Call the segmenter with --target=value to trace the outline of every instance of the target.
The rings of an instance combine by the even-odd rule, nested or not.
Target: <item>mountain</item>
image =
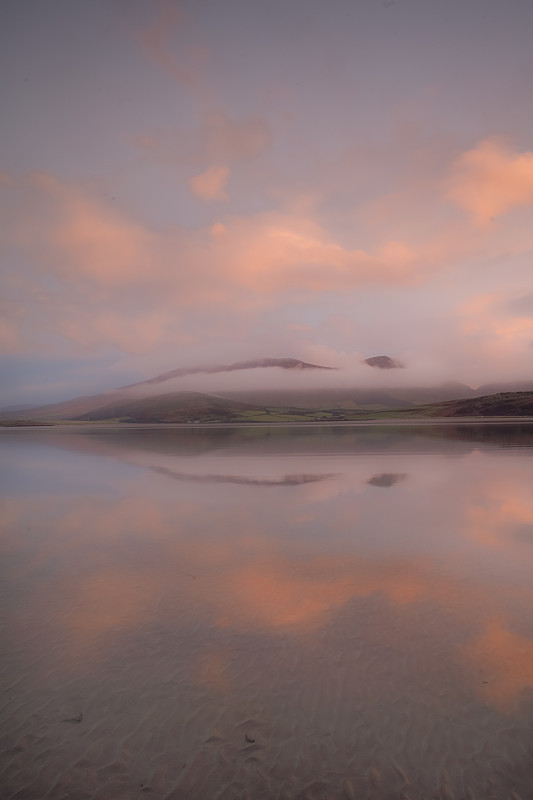
[[[522,381],[496,382],[485,384],[473,391],[473,396],[479,397],[491,395],[499,393],[520,392],[528,392],[533,391],[533,381]]]
[[[111,403],[75,418],[80,421],[113,420],[142,423],[227,422],[322,421],[338,421],[364,419],[370,416],[377,420],[383,418],[390,419],[392,415],[400,419],[437,417],[516,417],[533,416],[533,392],[500,393],[489,396],[448,401],[407,408],[370,411],[352,406],[344,409],[322,406],[321,412],[315,407],[300,408],[275,405],[265,406],[233,400],[223,397],[195,392],[173,392],[141,399]]]
[[[398,401],[408,401],[408,404],[420,405],[425,404],[472,397],[477,396],[475,391],[469,386],[460,382],[447,382],[438,386],[414,387],[398,387],[388,390],[394,397]]]
[[[127,389],[148,385],[159,384],[171,379],[198,374],[211,374],[224,373],[242,370],[273,368],[279,368],[287,370],[334,370],[335,368],[311,364],[297,359],[289,358],[264,358],[262,359],[237,362],[227,365],[222,365],[207,367],[203,367],[189,368],[191,367],[180,368],[161,374],[142,382],[126,386],[120,388]]]
[[[297,408],[307,408],[320,409],[324,408],[351,409],[397,409],[474,396],[473,390],[465,384],[454,382],[435,386],[415,387],[361,388],[354,386],[353,388],[289,389],[232,390],[223,392],[224,396],[239,401],[268,406],[289,406]]]
[[[61,402],[32,407],[26,411],[17,413],[17,417],[23,416],[27,419],[37,419],[41,418],[50,420],[73,419],[79,418],[82,415],[109,404],[116,400],[118,402],[124,399],[125,395],[120,389],[115,391],[96,395],[84,396]],[[13,413],[9,414],[2,411],[0,417],[13,416]]]
[[[330,378],[325,388],[310,388],[307,380],[293,379],[289,388],[278,379],[281,370],[297,375],[328,371],[334,379],[334,368],[310,363],[292,358],[266,358],[206,367],[181,367],[146,380],[101,394],[78,397],[62,402],[34,407],[0,411],[0,418],[16,420],[77,420],[81,421],[111,419],[145,422],[244,421],[248,419],[263,421],[310,419],[355,419],[364,414],[397,413],[401,416],[451,416],[530,415],[526,395],[533,394],[533,383],[515,383],[522,392],[482,391],[491,385],[474,390],[459,382],[427,387],[335,387]],[[237,384],[252,387],[266,383],[270,388],[227,388],[218,390],[199,381],[197,386],[191,378],[180,385],[180,378],[238,372],[247,373],[253,371],[269,372],[267,381],[246,380]],[[388,356],[376,356],[364,362],[379,370],[397,369],[403,366]],[[346,380],[346,371],[339,373],[339,384]]]
[[[17,414],[21,412],[27,411],[35,407],[34,404],[17,404],[15,405],[5,406],[0,409],[0,415],[8,413],[11,414]]]
[[[395,396],[395,391],[386,389],[360,389],[355,387],[348,389],[344,388],[300,389],[264,389],[234,390],[222,392],[225,397],[238,401],[252,403],[256,405],[272,407],[287,407],[318,410],[323,409],[351,410],[390,409],[403,408],[414,405],[410,400],[404,397],[400,399]],[[441,399],[437,390],[428,399],[424,394],[424,402]]]
[[[82,422],[104,420],[143,423],[192,423],[209,422],[227,423],[340,421],[410,419],[492,417],[533,417],[533,392],[509,392],[481,397],[467,398],[401,408],[377,408],[369,404],[364,407],[353,402],[345,406],[323,403],[319,406],[310,403],[307,407],[302,406],[273,404],[265,405],[249,403],[211,394],[184,391],[165,393],[142,398],[133,398],[124,394],[106,395],[113,400],[102,404],[103,395],[98,397],[98,407],[80,414],[67,415],[64,410],[67,404],[63,404],[63,414],[42,413],[32,418],[27,411],[23,420],[11,419],[0,424],[36,424],[36,420],[68,419]]]
[[[117,400],[74,418],[80,421],[118,419],[125,421],[144,423],[170,423],[224,421],[231,421],[248,411],[262,411],[253,405],[229,400],[218,396],[192,392],[172,392],[135,400]]]
[[[408,409],[398,413],[402,417],[520,417],[533,416],[533,390],[523,392],[502,392],[491,395],[443,402],[419,406],[415,409]]]
[[[374,368],[383,369],[391,369],[404,368],[404,364],[397,361],[388,356],[384,355],[379,356],[371,357],[364,360],[363,364],[364,363]]]
[[[173,379],[193,375],[224,373],[240,370],[279,368],[296,372],[323,371],[333,371],[335,368],[311,364],[294,358],[265,358],[254,360],[238,362],[227,365],[191,368],[187,367],[160,374],[145,381],[121,387],[112,391],[96,395],[83,396],[56,403],[30,407],[24,411],[24,417],[28,419],[44,418],[52,420],[67,419],[81,419],[98,409],[139,399],[145,389],[145,395],[150,394],[152,399],[157,400],[153,393],[153,386],[162,384]],[[0,417],[13,416],[14,412],[8,414],[0,412]],[[18,411],[15,416],[22,416]]]

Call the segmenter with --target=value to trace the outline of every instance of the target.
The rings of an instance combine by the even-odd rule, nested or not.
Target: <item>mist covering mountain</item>
[[[490,384],[474,389],[463,383],[455,382],[432,386],[409,385],[405,366],[387,356],[376,356],[363,362],[376,371],[375,385],[362,384],[356,375],[330,366],[310,363],[293,358],[265,358],[218,365],[176,368],[143,381],[100,394],[78,397],[57,403],[22,409],[17,412],[13,409],[1,411],[1,416],[24,417],[28,419],[71,420],[124,419],[142,422],[184,422],[212,420],[232,420],[250,415],[254,420],[267,413],[266,421],[274,419],[276,409],[285,417],[309,412],[319,419],[337,419],[350,412],[408,409],[415,413],[429,404],[457,401],[467,401],[504,391],[521,391],[533,389],[533,382],[506,384]],[[402,382],[389,381],[385,373],[401,374]],[[451,405],[445,413],[456,414]],[[501,407],[515,408],[509,401]],[[466,405],[463,413],[469,413]]]

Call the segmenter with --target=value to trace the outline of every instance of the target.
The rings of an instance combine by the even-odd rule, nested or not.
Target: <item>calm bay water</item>
[[[533,778],[533,425],[391,426],[380,427],[224,428],[56,428],[0,431],[1,501],[2,693],[2,797],[27,799],[130,798],[276,798],[532,798]]]

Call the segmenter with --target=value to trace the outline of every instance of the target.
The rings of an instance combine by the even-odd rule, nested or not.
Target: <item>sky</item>
[[[229,363],[248,358],[291,357],[338,368],[358,382],[366,357],[385,354],[405,364],[401,382],[430,383],[458,380],[475,387],[488,381],[532,378],[533,342],[533,104],[531,100],[533,5],[529,0],[243,0],[21,0],[3,6],[0,30],[0,157],[0,223],[2,286],[0,297],[0,403],[55,401],[139,381],[176,367]]]

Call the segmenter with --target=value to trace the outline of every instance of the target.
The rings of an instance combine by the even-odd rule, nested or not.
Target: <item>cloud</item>
[[[154,239],[152,234],[109,206],[102,203],[79,187],[61,182],[48,173],[40,172],[19,179],[8,208],[9,221],[3,232],[3,237],[20,253],[42,259],[46,268],[68,281],[78,278],[86,278],[111,286],[135,279],[150,270]]]
[[[313,219],[276,212],[265,212],[248,217],[229,216],[194,231],[176,226],[155,230],[141,224],[80,185],[62,182],[46,172],[16,177],[6,186],[2,232],[3,245],[20,268],[6,274],[6,346],[15,348],[22,333],[31,347],[41,345],[43,334],[57,336],[78,346],[97,347],[107,343],[130,352],[143,352],[168,340],[187,341],[199,330],[207,337],[225,316],[233,330],[250,312],[275,306],[296,292],[300,298],[327,291],[340,291],[373,284],[405,285],[423,279],[426,268],[422,256],[404,242],[386,242],[373,252],[344,247]],[[228,172],[225,168],[198,175],[192,187],[205,200],[220,199]],[[202,319],[192,320],[193,311],[201,308],[205,313]],[[17,311],[24,306],[25,317]]]
[[[229,168],[225,166],[214,166],[188,180],[188,184],[191,191],[194,196],[206,202],[223,201],[229,199],[225,190],[230,174]]]
[[[476,294],[468,299],[461,307],[462,327],[466,342],[469,340],[477,345],[479,352],[484,351],[485,358],[490,358],[500,373],[510,362],[519,358],[525,358],[530,362],[530,347],[533,340],[533,318],[525,314],[523,316],[512,313],[500,292]]]
[[[147,56],[163,70],[169,74],[186,88],[191,89],[198,87],[198,79],[193,70],[183,64],[184,59],[177,57],[171,48],[170,38],[184,25],[183,15],[175,4],[170,0],[165,0],[157,3],[158,9],[157,15],[153,23],[137,34],[137,38]]]
[[[267,212],[250,218],[234,217],[226,220],[224,236],[217,239],[214,255],[219,263],[226,263],[228,276],[243,287],[257,293],[296,290],[308,292],[336,291],[368,283],[402,284],[416,281],[423,273],[420,256],[406,244],[401,242],[387,242],[372,253],[359,249],[349,249],[337,242],[314,220],[277,212]]]
[[[482,225],[516,207],[533,203],[533,152],[515,153],[495,139],[487,139],[462,155],[457,161],[449,186],[449,195],[458,206],[474,216],[477,222]]]
[[[204,170],[214,166],[243,164],[258,158],[269,148],[273,141],[273,133],[267,120],[260,116],[231,117],[225,111],[218,109],[210,109],[205,115],[200,125],[189,131],[180,130],[165,135],[159,132],[141,133],[131,138],[132,144],[145,153],[150,153],[151,158],[168,164],[183,165]]]
[[[533,292],[528,293],[528,294],[512,298],[507,304],[508,311],[513,315],[520,317],[531,318],[533,319]]]
[[[214,162],[227,162],[232,163],[254,159],[265,151],[272,141],[272,134],[269,124],[264,118],[256,116],[231,119],[222,111],[211,112],[206,120],[203,127],[199,132],[207,158]]]
[[[152,136],[140,134],[133,137],[131,141],[134,146],[144,150],[151,151],[156,150],[158,146],[158,142],[156,138]]]
[[[322,212],[322,206],[222,214],[217,204],[227,198],[226,185],[243,160],[256,157],[269,142],[268,130],[259,119],[236,119],[220,114],[207,117],[196,148],[181,154],[188,165],[190,192],[208,206],[199,209],[203,222],[195,228],[172,223],[160,228],[144,223],[85,184],[65,181],[45,172],[3,177],[0,194],[5,196],[1,227],[7,256],[4,301],[4,351],[71,353],[112,347],[129,354],[160,353],[178,343],[189,348],[188,364],[199,356],[201,362],[265,355],[290,355],[337,364],[384,353],[407,363],[405,380],[425,383],[453,378],[481,384],[499,372],[510,377],[528,372],[533,334],[528,302],[531,236],[511,214],[502,225],[481,228],[466,218],[445,218],[424,232],[419,207],[428,205],[432,221],[438,215],[429,204],[428,186],[422,182],[421,195],[411,196],[401,225],[389,224],[390,209],[375,206],[370,234],[356,227],[348,233]],[[232,182],[232,197],[239,192],[240,175]],[[437,212],[444,198],[435,197]],[[152,151],[155,140],[145,144]]]

